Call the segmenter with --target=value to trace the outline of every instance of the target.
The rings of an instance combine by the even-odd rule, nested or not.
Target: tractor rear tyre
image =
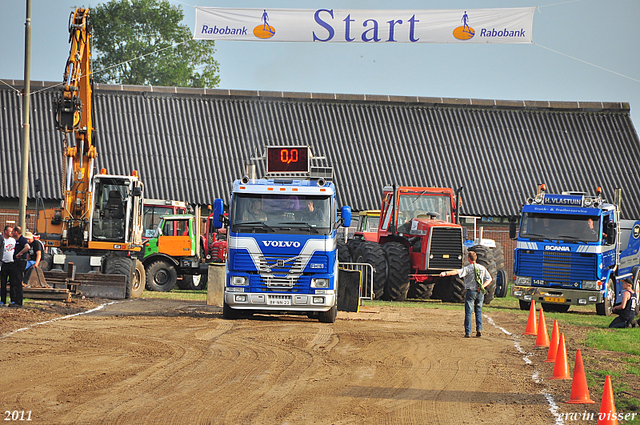
[[[164,261],[155,261],[148,266],[147,273],[147,286],[149,290],[163,292],[167,292],[172,290],[176,284],[177,280],[177,272],[174,266]]]
[[[125,298],[128,299],[132,297],[132,288],[135,278],[136,272],[135,274],[136,266],[135,261],[138,261],[127,257],[114,257],[107,257],[107,263],[105,269],[105,274],[123,275],[126,277],[125,288]]]
[[[457,276],[441,279],[436,283],[435,293],[438,298],[445,302],[462,303],[465,301],[466,290],[463,279]]]
[[[496,285],[496,278],[497,274],[496,265],[493,254],[493,250],[487,247],[480,245],[469,247],[469,251],[474,251],[477,255],[477,264],[484,266],[492,277],[492,283],[486,288],[486,292],[484,296],[484,304],[490,304],[495,295]]]
[[[346,242],[349,251],[350,259],[355,262],[355,260],[357,257],[357,249],[360,244],[364,241],[364,239],[358,238],[352,238],[354,239],[350,239]]]
[[[410,283],[409,280],[409,275],[411,267],[410,262],[409,253],[406,247],[402,243],[396,242],[389,242],[382,246],[387,264],[387,279],[384,292],[386,299],[393,301],[406,301]]]
[[[339,263],[347,263],[351,262],[351,256],[347,245],[341,237],[337,241],[337,249],[338,259]]]
[[[355,260],[356,263],[367,263],[373,266],[374,270],[373,275],[373,293],[375,299],[380,299],[384,296],[385,290],[385,285],[387,278],[387,266],[384,252],[382,248],[378,243],[367,241],[362,241],[357,246]]]
[[[434,290],[435,284],[432,282],[415,282],[410,285],[407,297],[415,299],[428,299],[432,298]]]

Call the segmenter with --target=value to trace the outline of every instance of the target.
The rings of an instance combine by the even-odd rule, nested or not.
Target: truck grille
[[[463,244],[462,237],[462,229],[459,227],[448,228],[450,227],[432,227],[427,255],[427,270],[445,270],[458,269],[462,267]]]
[[[254,286],[254,281],[251,281],[251,292],[299,292],[306,286],[310,285],[310,278],[305,276],[296,276],[292,277],[282,276],[256,276],[255,284]]]
[[[556,282],[565,285],[571,285],[575,282],[579,282],[583,280],[597,280],[596,271],[596,256],[593,254],[546,251],[520,251],[519,258],[520,259],[517,274],[524,276],[530,276],[534,279],[542,279],[546,282]]]

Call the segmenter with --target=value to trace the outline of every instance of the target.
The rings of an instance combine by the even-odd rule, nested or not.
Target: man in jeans
[[[468,251],[468,259],[470,264],[458,270],[445,271],[440,273],[440,277],[451,276],[457,275],[464,280],[466,292],[465,295],[465,319],[464,323],[465,331],[465,338],[469,338],[471,333],[471,317],[475,311],[476,325],[476,337],[481,337],[481,333],[483,328],[482,315],[482,307],[484,299],[485,288],[489,286],[492,280],[492,277],[485,267],[476,263],[477,259],[477,254],[472,251]]]
[[[6,225],[3,231],[0,253],[2,262],[0,274],[0,306],[5,306],[7,297],[6,285],[10,280],[14,273],[14,260],[13,260],[15,248],[15,240],[11,237],[13,229],[12,226]]]

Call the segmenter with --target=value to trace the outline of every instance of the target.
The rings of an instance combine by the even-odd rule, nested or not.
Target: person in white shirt
[[[6,306],[7,290],[6,286],[9,281],[11,276],[13,276],[15,264],[14,263],[15,239],[11,237],[13,230],[12,226],[6,225],[3,231],[2,247],[0,250],[2,260],[2,264],[0,272],[0,306]]]
[[[476,326],[476,337],[481,337],[481,333],[483,328],[482,313],[482,307],[484,299],[485,288],[489,286],[492,280],[492,277],[485,267],[476,263],[477,259],[477,254],[472,251],[468,251],[468,259],[470,264],[460,269],[441,272],[439,277],[452,276],[457,275],[464,280],[466,292],[465,293],[465,319],[464,323],[465,331],[465,338],[469,338],[471,333],[471,317],[475,312]]]

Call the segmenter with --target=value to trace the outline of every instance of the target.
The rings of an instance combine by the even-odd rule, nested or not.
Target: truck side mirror
[[[343,206],[341,210],[341,215],[343,222],[343,226],[346,227],[350,227],[351,225],[351,208],[348,206]]]
[[[617,231],[615,226],[614,223],[610,222],[607,225],[606,237],[606,241],[607,245],[612,245],[616,242]]]
[[[342,218],[342,225],[345,227],[351,227],[351,207],[346,207],[345,205],[340,211],[340,215]]]
[[[510,221],[509,235],[510,239],[514,240],[517,238],[516,233],[517,233],[516,220],[511,218]]]
[[[213,222],[213,226],[215,229],[219,229],[223,227],[223,225],[221,217],[222,217],[224,213],[223,209],[224,205],[222,199],[218,198],[214,200],[213,217],[212,215]]]

